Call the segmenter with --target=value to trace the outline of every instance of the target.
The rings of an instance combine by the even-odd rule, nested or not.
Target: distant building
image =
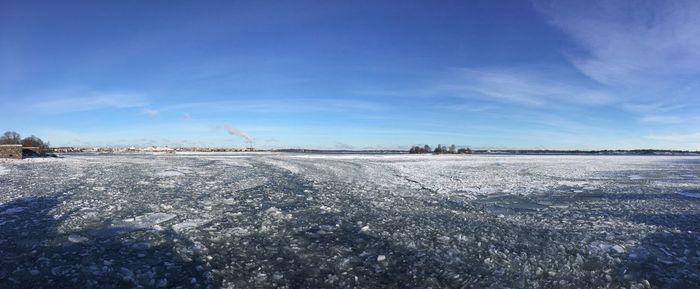
[[[22,145],[18,144],[11,144],[9,145],[0,145],[0,158],[21,159],[22,157]]]
[[[141,150],[144,152],[152,152],[169,153],[173,153],[176,151],[172,148],[166,147],[159,147],[151,146],[153,147],[148,147]]]

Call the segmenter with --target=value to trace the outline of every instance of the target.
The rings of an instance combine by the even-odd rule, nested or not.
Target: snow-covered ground
[[[343,155],[247,153],[241,154],[134,155],[68,155],[62,159],[0,160],[0,288],[169,288],[173,287],[224,288],[272,287],[293,288],[394,288],[699,288],[700,280],[700,157],[622,156]]]

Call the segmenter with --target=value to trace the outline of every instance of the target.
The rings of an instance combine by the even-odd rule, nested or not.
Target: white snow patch
[[[264,185],[269,181],[266,177],[255,177],[251,178],[238,181],[233,184],[234,191],[238,191],[250,189]]]
[[[278,208],[274,207],[270,207],[264,212],[270,215],[277,215],[281,214],[281,212]]]
[[[279,209],[275,207],[271,207],[265,211],[265,214],[269,216],[274,219],[291,219],[291,214],[286,214],[284,213]]]
[[[156,176],[163,177],[171,177],[180,176],[184,175],[184,173],[177,171],[162,171],[164,172],[159,172],[155,174]]]
[[[212,220],[204,219],[192,219],[194,220],[189,220],[173,225],[172,224],[172,228],[176,233],[181,233],[188,230],[194,229],[207,223],[211,221]]]
[[[298,174],[301,171],[299,167],[287,161],[284,161],[276,159],[264,159],[264,162],[271,165],[284,169],[292,173]]]
[[[239,227],[236,227],[232,228],[227,228],[222,231],[222,235],[231,236],[245,236],[251,234],[251,230],[247,228]]]
[[[322,205],[319,207],[322,211],[327,212],[339,212],[341,211],[332,207],[324,206],[326,205]]]

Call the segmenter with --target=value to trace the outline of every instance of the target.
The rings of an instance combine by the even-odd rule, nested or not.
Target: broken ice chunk
[[[68,240],[73,243],[80,243],[88,241],[89,239],[83,236],[81,236],[76,234],[72,234],[68,236]]]
[[[194,220],[189,220],[173,225],[172,228],[175,232],[180,233],[181,233],[188,230],[197,228],[206,223],[210,222],[212,220],[202,219],[192,219]]]
[[[267,213],[269,215],[275,216],[281,214],[281,212],[278,208],[274,207],[270,207],[264,212]]]
[[[163,177],[169,177],[180,176],[185,175],[181,172],[177,171],[163,171],[165,172],[160,172],[155,174],[156,176]]]
[[[611,252],[614,252],[620,254],[624,253],[625,251],[624,247],[620,245],[614,245],[610,247]]]
[[[266,214],[271,217],[277,219],[289,219],[291,218],[291,214],[285,214],[279,209],[275,207],[271,207],[265,211]]]
[[[598,254],[607,253],[614,253],[621,254],[625,252],[625,250],[624,246],[619,245],[615,244],[615,245],[603,242],[595,242],[589,245],[590,251],[592,253]]]
[[[177,216],[173,214],[163,213],[149,213],[137,217],[125,219],[125,220],[115,223],[108,227],[96,230],[92,234],[98,237],[110,237],[127,233],[138,230],[146,229],[170,220]]]
[[[452,239],[448,236],[441,236],[437,238],[438,240],[439,241],[443,243],[450,243],[448,242]]]
[[[360,233],[367,233],[371,230],[370,229],[369,225],[367,225],[365,226],[360,229]]]

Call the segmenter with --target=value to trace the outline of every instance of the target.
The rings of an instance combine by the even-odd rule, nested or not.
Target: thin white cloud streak
[[[658,102],[653,103],[626,103],[622,104],[622,108],[627,111],[641,113],[659,113],[668,112],[681,109],[687,106],[683,105],[669,105]]]
[[[584,105],[601,105],[610,103],[614,100],[606,91],[587,87],[583,85],[552,78],[532,70],[518,69],[461,69],[434,86],[431,93],[435,95],[443,95],[468,99],[476,99],[494,101],[502,103],[524,106],[536,106],[569,104]]]
[[[560,1],[534,0],[535,5],[551,24],[569,36],[582,50],[569,50],[567,55],[573,66],[590,79],[602,84],[605,90],[617,100],[621,109],[643,126],[665,127],[665,135],[649,135],[637,134],[639,139],[644,140],[657,147],[676,148],[688,148],[697,145],[694,134],[685,134],[685,126],[698,126],[699,118],[695,117],[700,91],[697,79],[700,74],[700,17],[700,2],[683,0],[677,1]]]
[[[42,128],[37,134],[51,141],[52,145],[61,146],[82,146],[86,145],[101,146],[143,146],[147,145],[168,146],[176,146],[183,142],[183,135],[190,140],[201,146],[226,145],[228,137],[222,136],[220,133],[221,127],[215,128],[207,124],[195,123],[170,122],[164,123],[148,122],[148,124],[126,127],[120,129],[108,130],[97,128],[76,131],[66,130],[61,128],[51,127]]]
[[[499,109],[493,105],[484,105],[469,103],[457,103],[459,104],[443,105],[438,105],[434,106],[435,109],[453,111],[463,112],[478,113],[496,110]]]
[[[700,149],[700,132],[693,132],[695,133],[671,134],[650,134],[645,137],[649,139],[672,143],[676,146],[680,147],[689,148],[695,147],[695,149]]]
[[[159,110],[147,108],[144,108],[142,112],[146,115],[152,118],[154,118],[158,116],[160,112],[159,111]]]
[[[700,124],[700,117],[694,116],[689,116],[667,115],[648,115],[640,119],[640,122],[652,124],[663,124],[667,125],[674,124],[692,124],[690,123]]]
[[[140,107],[148,105],[147,99],[139,94],[116,92],[89,92],[85,93],[79,92],[66,94],[58,92],[64,96],[46,99],[40,97],[36,104],[31,105],[32,112],[49,113],[62,113],[88,111],[102,109],[118,109]]]
[[[655,83],[671,80],[680,76],[700,73],[700,16],[700,2],[696,1],[593,1],[535,1],[536,7],[547,17],[551,24],[563,31],[587,51],[583,54],[570,54],[572,63],[583,73],[598,82],[613,85],[647,85],[649,80]]]
[[[190,121],[192,120],[192,116],[188,113],[184,113],[186,114],[183,114],[182,119],[184,121]]]
[[[248,100],[226,101],[213,101],[182,103],[159,107],[161,111],[180,110],[211,112],[227,112],[231,111],[267,113],[292,112],[375,112],[387,109],[385,105],[376,102],[344,99],[319,99],[306,98],[302,99],[293,99],[283,100],[279,99],[269,100]]]

